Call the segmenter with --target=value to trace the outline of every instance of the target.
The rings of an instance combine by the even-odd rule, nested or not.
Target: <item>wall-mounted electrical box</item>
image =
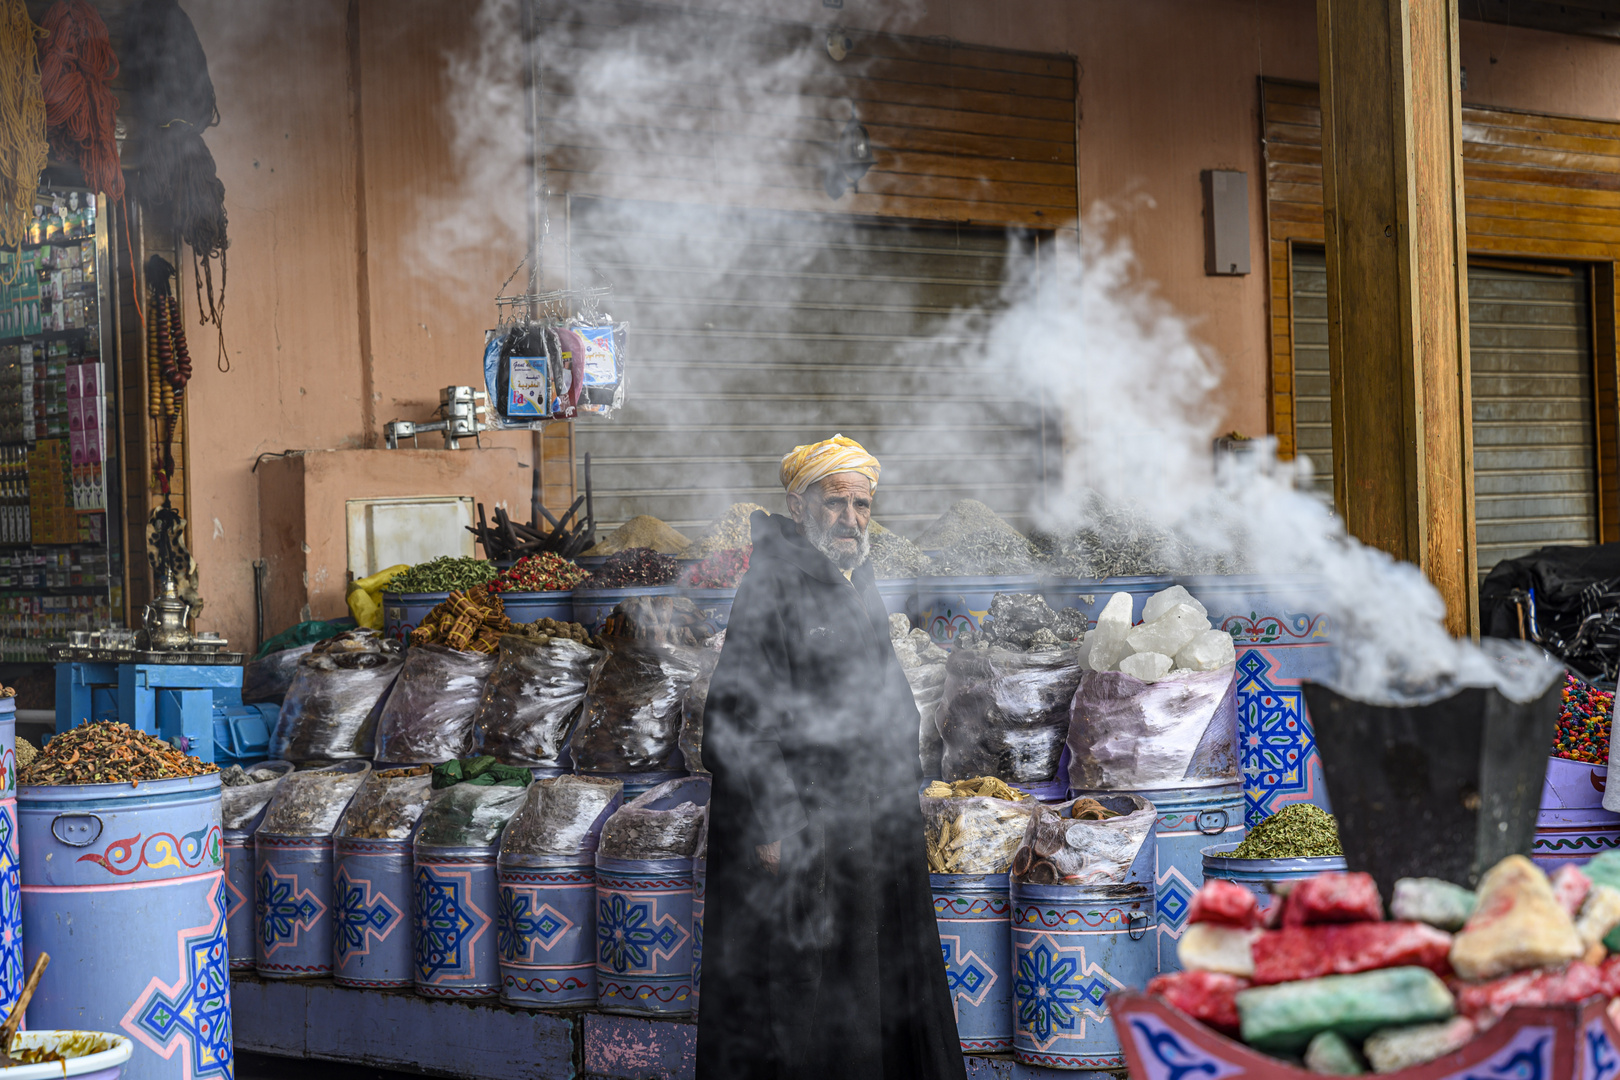
[[[1201,173],[1204,200],[1205,250],[1205,268],[1208,275],[1245,275],[1250,273],[1249,201],[1246,171],[1206,170]]]

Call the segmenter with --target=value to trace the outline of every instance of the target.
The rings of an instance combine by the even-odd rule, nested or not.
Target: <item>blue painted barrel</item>
[[[385,591],[383,595],[384,626],[383,633],[385,638],[406,642],[410,634],[436,606],[448,599],[450,593],[444,592],[399,594]]]
[[[23,933],[20,900],[20,845],[17,812],[17,767],[15,751],[15,697],[0,698],[0,1015],[9,1015],[18,1000],[25,979]]]
[[[43,951],[52,957],[26,1014],[31,1028],[114,1032],[131,1037],[136,1047],[122,1074],[134,1080],[231,1080],[233,1068],[219,775],[211,775],[137,783],[28,787],[19,790],[22,915],[27,966]]]
[[[621,588],[600,589],[578,588],[573,591],[573,621],[582,625],[593,634],[599,632],[606,620],[621,601],[636,597],[679,596],[684,590],[673,586],[652,587],[648,586],[633,586]]]
[[[504,592],[499,594],[506,615],[513,623],[528,623],[548,618],[561,622],[573,622],[573,599],[571,590],[535,592]]]
[[[704,908],[706,901],[706,856],[700,855],[693,858],[693,897],[692,1002],[691,1013],[694,1023],[698,1020],[700,1012]]]
[[[337,836],[333,842],[333,981],[340,986],[371,989],[408,988],[414,985],[411,917],[413,869],[412,845],[409,839],[361,839]]]
[[[266,833],[262,829],[254,834],[255,863],[254,896],[255,928],[255,969],[261,978],[274,979],[326,977],[332,973],[332,836],[291,836]]]
[[[725,629],[728,624],[736,593],[736,588],[711,588],[683,587],[680,591],[681,595],[692,601],[710,625],[717,631]]]
[[[1319,579],[1300,575],[1187,576],[1176,580],[1206,607],[1212,626],[1232,634],[1236,647],[1236,697],[1248,826],[1252,827],[1290,803],[1310,801],[1332,812],[1302,688],[1303,682],[1329,680],[1338,670]]]
[[[1533,861],[1549,874],[1565,863],[1580,866],[1603,852],[1620,848],[1620,815],[1602,808],[1602,800],[1607,780],[1607,766],[1552,757],[1548,759],[1532,854]]]
[[[1130,593],[1132,600],[1132,622],[1140,622],[1146,601],[1153,595],[1175,584],[1175,580],[1167,576],[1145,576],[1126,576],[1104,579],[1053,578],[1043,579],[1038,590],[1051,608],[1058,610],[1068,607],[1078,608],[1086,614],[1089,624],[1094,624],[1099,613],[1116,592]]]
[[[228,947],[231,971],[252,971],[255,967],[255,912],[254,897],[255,857],[251,830],[230,829],[223,831],[224,878],[226,891]]]
[[[659,1017],[686,1016],[692,1008],[693,938],[693,862],[689,859],[612,859],[597,854],[597,1006],[604,1011]]]
[[[1243,792],[1240,782],[1216,787],[1152,790],[1136,792],[1154,805],[1159,814],[1156,824],[1156,893],[1159,972],[1166,973],[1181,970],[1176,946],[1184,931],[1191,898],[1204,883],[1203,849],[1212,845],[1241,843],[1246,833]]]
[[[1270,859],[1246,859],[1229,857],[1237,844],[1223,844],[1206,847],[1203,852],[1202,864],[1204,879],[1219,878],[1243,885],[1256,895],[1263,911],[1272,904],[1271,885],[1301,880],[1326,872],[1343,872],[1348,868],[1344,856]]]
[[[978,631],[982,620],[988,614],[991,602],[997,593],[1036,593],[1040,591],[1040,579],[1034,576],[1003,577],[993,576],[961,577],[941,577],[925,576],[917,579],[916,588],[917,617],[921,628],[927,630],[934,642],[947,647],[963,629]]]
[[[474,999],[499,997],[501,981],[495,916],[498,910],[499,888],[496,862],[498,843],[480,847],[449,847],[417,843],[414,848],[414,981],[418,995],[437,998]]]
[[[1009,875],[1005,874],[980,875],[932,873],[930,877],[933,903],[962,1052],[1004,1052],[1013,1049],[1013,1001],[1011,957]]]
[[[501,854],[498,859],[498,943],[501,1001],[521,1007],[587,1007],[596,1004],[596,871],[592,852],[573,855],[539,855]]]
[[[876,584],[877,590],[882,599],[889,614],[906,614],[916,625],[917,613],[917,579],[877,579]]]

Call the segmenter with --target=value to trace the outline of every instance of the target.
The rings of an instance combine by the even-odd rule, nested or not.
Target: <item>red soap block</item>
[[[1550,881],[1556,898],[1560,904],[1573,918],[1578,914],[1591,888],[1592,882],[1578,867],[1566,863],[1551,875]]]
[[[1289,897],[1282,924],[1286,927],[1314,924],[1348,923],[1381,920],[1384,916],[1376,882],[1369,873],[1323,873],[1296,884]]]
[[[1221,879],[1212,878],[1206,880],[1191,901],[1188,917],[1188,923],[1210,922],[1245,929],[1259,926],[1260,914],[1258,899],[1255,894],[1243,886]]]
[[[1204,971],[1181,971],[1154,977],[1147,985],[1147,993],[1161,998],[1172,1006],[1210,1026],[1235,1037],[1240,1030],[1240,1019],[1235,1000],[1236,993],[1251,986],[1249,981],[1234,975]]]
[[[1620,955],[1614,955],[1607,958],[1598,968],[1602,982],[1602,992],[1608,997],[1620,997]]]
[[[1255,985],[1264,985],[1399,966],[1422,966],[1442,975],[1451,973],[1448,958],[1452,940],[1449,934],[1419,922],[1360,922],[1287,927],[1261,934],[1252,945]]]
[[[1605,973],[1597,967],[1577,960],[1563,969],[1539,969],[1519,972],[1482,983],[1455,983],[1453,987],[1459,1013],[1475,1021],[1481,1030],[1497,1022],[1514,1005],[1539,1006],[1575,1003],[1596,995],[1607,994]]]

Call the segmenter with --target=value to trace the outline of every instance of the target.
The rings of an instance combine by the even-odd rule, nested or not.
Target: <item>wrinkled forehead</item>
[[[873,490],[872,482],[867,476],[856,472],[839,472],[825,477],[813,484],[807,489],[806,494],[821,501],[833,499],[864,498],[870,500]]]

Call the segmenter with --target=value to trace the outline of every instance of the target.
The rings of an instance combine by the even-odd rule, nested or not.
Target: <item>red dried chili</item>
[[[550,552],[520,558],[488,586],[490,592],[534,592],[571,590],[588,575],[585,571],[570,561]]]

